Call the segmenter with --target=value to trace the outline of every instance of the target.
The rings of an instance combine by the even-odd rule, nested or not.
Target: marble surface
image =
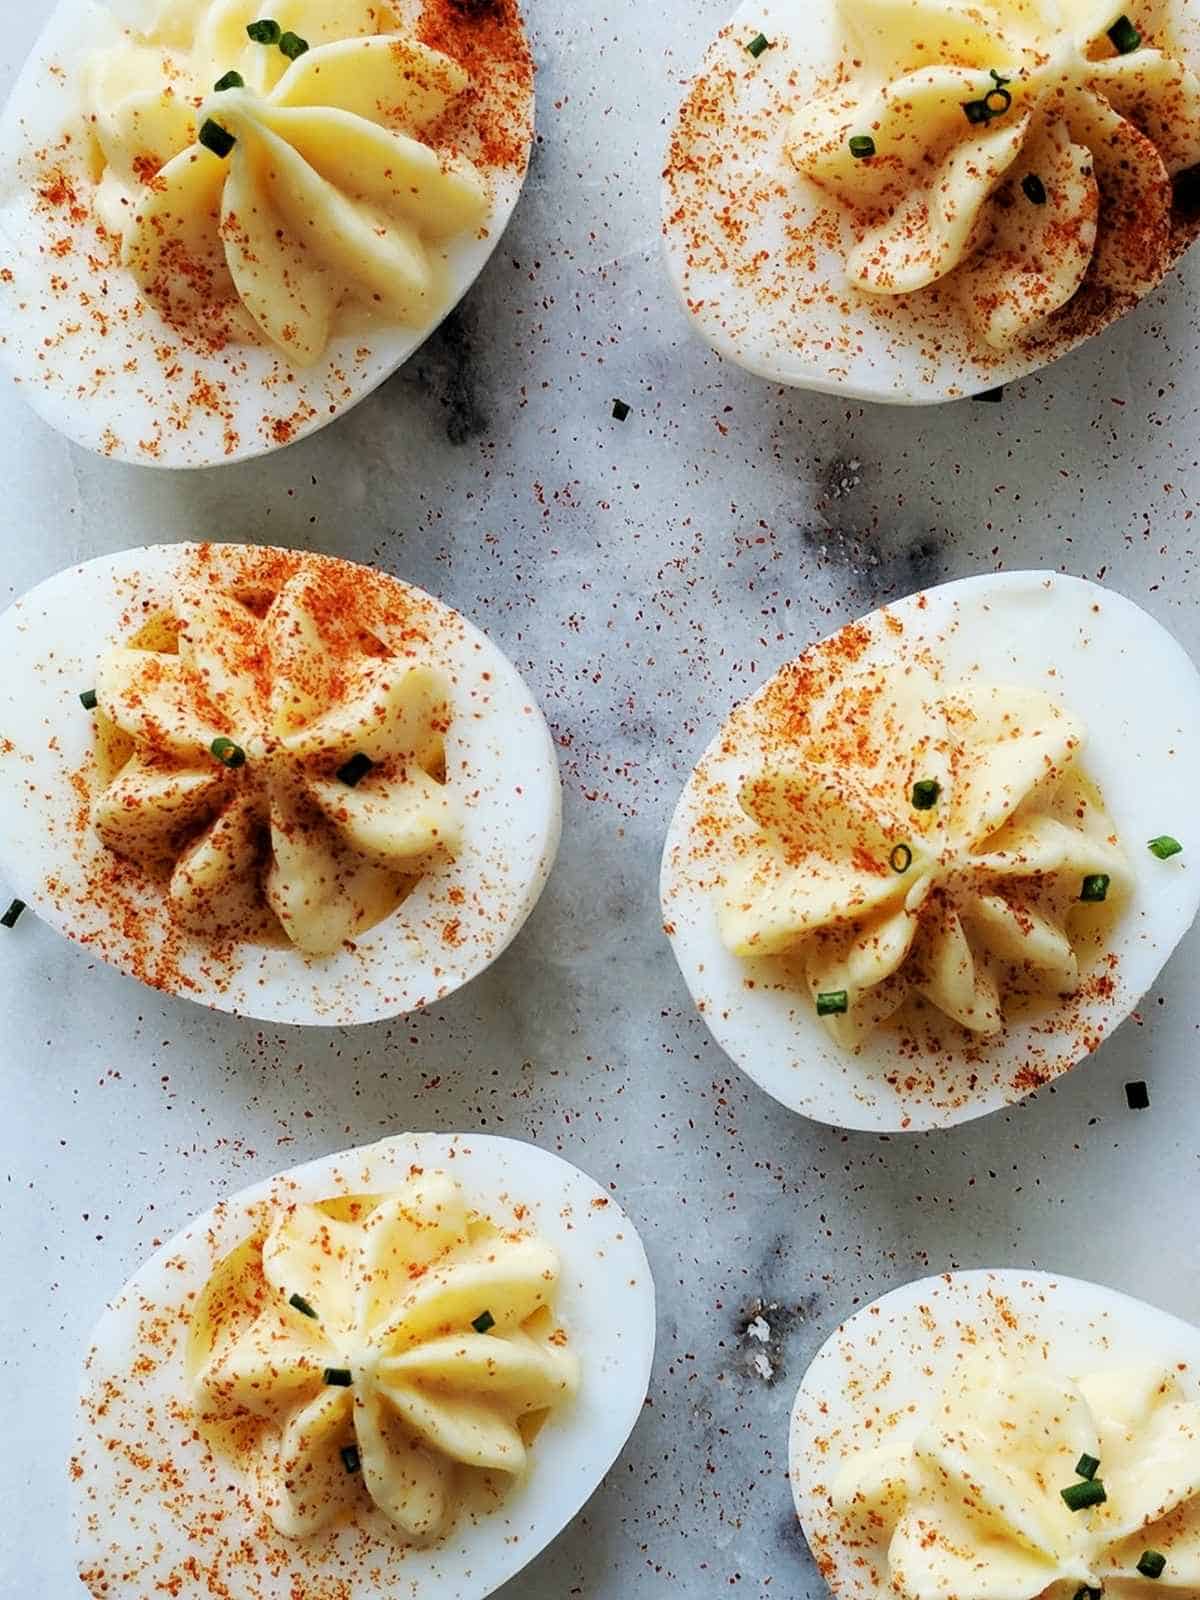
[[[4,1292],[0,1297],[6,1438],[0,1469],[0,1594],[58,1600],[76,1592],[63,1524],[76,1369],[95,1313],[150,1248],[222,1193],[308,1156],[405,1128],[479,1129],[537,1140],[613,1186],[643,1231],[660,1288],[659,1354],[645,1418],[618,1465],[577,1523],[506,1592],[512,1600],[644,1600],[669,1594],[819,1597],[824,1591],[793,1522],[786,1476],[786,1416],[804,1363],[845,1312],[905,1279],[950,1266],[1029,1265],[1093,1277],[1200,1320],[1196,937],[1188,939],[1141,1012],[1085,1067],[1023,1107],[941,1137],[846,1137],[778,1109],[728,1065],[692,1011],[659,925],[656,885],[661,836],[686,772],[730,704],[817,633],[919,585],[1000,566],[1046,565],[1109,582],[1144,604],[1200,654],[1196,559],[1199,257],[1113,333],[991,405],[897,413],[776,390],[723,365],[690,337],[657,259],[657,189],[667,114],[722,10],[720,0],[530,1],[539,77],[540,134],[532,176],[512,229],[466,305],[400,376],[333,429],[261,463],[178,477],[117,466],[68,447],[0,388],[4,601],[71,561],[140,542],[208,535],[273,540],[371,560],[437,592],[491,631],[540,693],[560,750],[566,793],[564,849],[546,896],[521,939],[487,976],[433,1012],[351,1033],[266,1029],[164,998],[97,966],[28,916],[1,943]],[[38,25],[40,8],[4,0],[4,86]],[[773,1333],[766,1380],[745,1327],[761,1301]],[[1122,1087],[1148,1078],[1153,1108],[1130,1114]],[[634,407],[625,425],[610,419],[614,395]]]

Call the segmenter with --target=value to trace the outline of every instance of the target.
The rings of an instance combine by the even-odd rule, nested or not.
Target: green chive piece
[[[1135,1111],[1144,1111],[1150,1109],[1151,1101],[1148,1085],[1145,1081],[1129,1082],[1125,1087],[1128,1109]]]
[[[913,809],[920,811],[927,811],[933,809],[938,803],[941,793],[941,786],[939,782],[931,779],[917,781],[912,788],[911,801]]]
[[[471,1323],[474,1330],[480,1334],[487,1334],[495,1325],[495,1320],[490,1311],[486,1310]]]
[[[868,135],[856,135],[849,139],[849,149],[852,156],[858,160],[868,159],[877,155],[877,148],[874,139]]]
[[[771,47],[771,42],[761,32],[744,47],[752,57],[757,58]]]
[[[210,747],[211,754],[223,765],[231,769],[241,768],[245,763],[246,757],[244,750],[232,740],[222,736],[214,740]]]
[[[907,872],[913,863],[913,853],[911,847],[905,843],[900,843],[892,850],[889,860],[893,871],[901,875]]]
[[[96,709],[98,703],[96,690],[90,689],[80,693],[79,698],[81,704],[83,708],[90,711]]]
[[[1103,1483],[1097,1479],[1086,1479],[1068,1486],[1061,1491],[1061,1496],[1071,1511],[1076,1512],[1105,1503],[1108,1498]]]
[[[294,1293],[289,1298],[288,1304],[306,1317],[317,1320],[318,1314],[311,1304],[302,1296],[298,1293]]]
[[[339,1453],[345,1470],[348,1474],[357,1473],[361,1467],[359,1452],[355,1446],[351,1445],[342,1448]]]
[[[1047,202],[1047,192],[1044,182],[1035,174],[1030,173],[1022,181],[1022,189],[1027,199],[1036,206],[1044,206]]]
[[[371,759],[364,754],[357,753],[339,769],[336,774],[339,781],[350,787],[356,787],[372,769],[374,765]]]
[[[352,1386],[353,1378],[350,1369],[334,1368],[324,1368],[323,1379],[324,1383],[329,1386],[346,1387]]]
[[[310,49],[308,42],[294,32],[288,31],[281,34],[278,42],[278,46],[281,52],[290,60],[295,60]]]
[[[1111,883],[1111,877],[1106,874],[1097,874],[1084,877],[1080,898],[1084,903],[1101,903],[1106,901]]]
[[[1001,76],[995,69],[989,69],[994,85],[984,96],[976,100],[963,103],[962,108],[969,122],[975,125],[988,123],[993,119],[1003,115],[1011,108],[1014,99],[1006,86],[1013,80]]]
[[[1148,842],[1148,848],[1159,860],[1165,861],[1183,853],[1184,846],[1172,836],[1164,835],[1155,838]]]
[[[278,22],[272,19],[261,19],[247,24],[246,31],[248,36],[254,42],[265,45],[274,45],[280,42],[281,30]]]
[[[613,400],[612,411],[613,418],[619,422],[623,422],[627,420],[631,413],[631,407],[621,399],[617,398]]]
[[[226,158],[233,149],[236,143],[235,137],[213,119],[207,119],[202,125],[197,136],[199,143],[221,159]]]
[[[1107,31],[1108,37],[1119,54],[1129,54],[1139,49],[1142,43],[1141,33],[1126,15],[1122,15]]]
[[[1157,1551],[1147,1550],[1137,1563],[1137,1571],[1146,1577],[1155,1580],[1160,1579],[1167,1565],[1165,1556]]]
[[[1099,1459],[1085,1453],[1079,1460],[1075,1470],[1080,1478],[1090,1481],[1095,1478],[1100,1466]]]
[[[0,927],[11,930],[16,924],[22,914],[27,908],[26,903],[19,899],[14,899],[0,918]]]
[[[849,998],[846,990],[820,993],[816,996],[816,1009],[818,1017],[846,1014],[849,1008]]]
[[[244,79],[240,73],[235,70],[230,70],[215,82],[213,90],[218,92],[236,88],[241,88],[245,86]]]

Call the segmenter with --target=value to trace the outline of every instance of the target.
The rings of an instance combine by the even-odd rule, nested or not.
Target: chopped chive
[[[996,118],[1005,114],[1012,106],[1013,98],[1006,86],[1013,80],[1004,77],[994,69],[989,69],[994,85],[982,98],[963,103],[962,107],[969,122],[975,125],[987,123]]]
[[[868,159],[876,155],[877,149],[874,139],[868,135],[856,135],[849,138],[849,149],[852,156],[858,160]]]
[[[1165,861],[1183,853],[1183,845],[1172,836],[1164,835],[1155,838],[1148,842],[1148,848],[1159,860]]]
[[[1080,1478],[1090,1481],[1094,1479],[1100,1467],[1100,1460],[1086,1453],[1080,1457],[1075,1470]]]
[[[1107,31],[1108,37],[1119,54],[1128,54],[1137,50],[1142,44],[1142,34],[1126,15],[1122,15]]]
[[[894,847],[890,856],[890,864],[894,872],[901,875],[907,872],[912,865],[913,855],[911,847],[904,842]]]
[[[972,400],[979,403],[997,404],[1003,402],[1005,391],[1004,386],[999,386],[990,390],[984,391],[971,396]]]
[[[310,49],[308,42],[294,32],[288,31],[281,34],[278,41],[279,50],[290,60],[295,60]]]
[[[215,82],[213,90],[218,92],[236,88],[241,88],[245,86],[244,79],[240,73],[235,70],[230,70]]]
[[[298,1293],[294,1293],[289,1297],[288,1304],[301,1314],[314,1320],[318,1320],[318,1314],[311,1304],[302,1296]]]
[[[495,1325],[495,1317],[486,1309],[471,1324],[474,1330],[480,1334],[487,1334]]]
[[[373,761],[361,752],[356,754],[339,769],[336,774],[339,781],[350,787],[356,787],[372,769],[374,765]]]
[[[1153,1550],[1147,1550],[1141,1557],[1137,1564],[1137,1571],[1145,1577],[1156,1580],[1161,1577],[1167,1565],[1166,1558],[1163,1554]]]
[[[1026,197],[1033,205],[1042,206],[1047,203],[1047,192],[1044,182],[1035,174],[1030,173],[1022,181],[1021,187]]]
[[[357,1473],[361,1467],[361,1462],[359,1452],[355,1446],[351,1445],[342,1448],[339,1452],[345,1471],[349,1474]]]
[[[629,405],[621,399],[617,398],[613,400],[612,413],[613,418],[620,422],[625,422],[631,413],[631,409]]]
[[[94,689],[89,689],[80,693],[79,698],[81,704],[83,708],[90,711],[96,709],[98,703],[97,694]]]
[[[1086,1479],[1069,1485],[1061,1491],[1061,1496],[1071,1511],[1076,1512],[1106,1503],[1107,1495],[1103,1483],[1097,1479]]]
[[[746,50],[752,57],[757,58],[771,47],[771,42],[761,32],[745,45]]]
[[[281,30],[278,22],[272,19],[261,19],[247,24],[246,31],[248,36],[254,42],[265,45],[274,45],[280,42]]]
[[[211,754],[223,765],[231,769],[239,768],[245,764],[246,758],[244,750],[232,740],[222,736],[214,740],[210,747]]]
[[[930,779],[917,781],[913,786],[911,797],[912,808],[919,811],[925,811],[933,809],[937,804],[941,794],[941,786],[938,781]]]
[[[1148,1086],[1144,1080],[1126,1084],[1125,1089],[1129,1110],[1142,1111],[1149,1109],[1151,1102]]]
[[[816,1010],[818,1016],[825,1016],[847,1014],[849,1007],[849,999],[847,990],[819,993],[816,997]]]
[[[228,156],[236,144],[236,138],[213,119],[207,119],[202,125],[197,136],[200,144],[222,159]]]
[[[1106,901],[1111,883],[1111,877],[1106,874],[1095,874],[1084,877],[1080,898],[1084,903],[1101,903]]]
[[[350,1369],[334,1368],[324,1368],[323,1379],[324,1383],[329,1386],[346,1387],[352,1386],[353,1378]]]
[[[19,899],[14,899],[0,918],[0,927],[11,930],[16,924],[22,914],[27,908],[26,903]]]

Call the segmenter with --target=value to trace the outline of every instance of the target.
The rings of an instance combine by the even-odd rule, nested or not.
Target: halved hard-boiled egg
[[[164,467],[202,466],[258,455],[322,427],[366,395],[408,358],[471,286],[491,255],[518,199],[528,160],[534,115],[532,63],[516,0],[392,0],[381,6],[370,0],[142,0],[106,5],[60,0],[0,119],[0,357],[37,412],[68,436],[108,456]]]
[[[1011,1270],[952,1273],[904,1286],[857,1312],[832,1335],[804,1375],[790,1423],[790,1474],[797,1511],[814,1556],[838,1600],[932,1600],[937,1597],[992,1595],[1024,1600],[1053,1595],[1141,1600],[1156,1593],[1193,1596],[1200,1591],[1200,1330],[1122,1293],[1068,1278]]]
[[[158,1592],[186,1600],[286,1600],[299,1595],[355,1600],[433,1592],[450,1600],[481,1600],[523,1568],[578,1512],[611,1467],[643,1410],[654,1348],[656,1298],[646,1256],[634,1227],[607,1192],[561,1158],[520,1142],[485,1136],[412,1134],[314,1161],[222,1201],[162,1248],[135,1275],[101,1318],[87,1358],[71,1472],[79,1572],[95,1600],[141,1600]]]
[[[556,759],[543,716],[510,661],[460,614],[422,591],[373,569],[324,556],[257,546],[181,544],[126,551],[59,573],[0,616],[0,642],[10,667],[0,702],[0,870],[14,891],[57,929],[140,981],[227,1011],[292,1023],[345,1024],[398,1015],[442,998],[481,972],[507,947],[533,908],[550,871],[560,834],[561,795]]]
[[[1188,830],[1200,771],[1200,675],[1177,643],[1136,604],[1085,581],[1039,572],[971,578],[907,597],[813,645],[734,711],[695,768],[671,823],[660,883],[665,924],[690,992],[719,1043],[754,1080],[788,1107],[833,1125],[882,1131],[952,1126],[1019,1100],[1083,1060],[1135,1007],[1197,917],[1200,889]]]
[[[1195,174],[1200,155],[1200,8],[1183,0],[857,0],[748,0],[714,41],[676,119],[666,162],[663,228],[670,275],[697,330],[720,352],[773,381],[885,402],[932,404],[990,390],[1042,367],[1106,327],[1159,284],[1200,230]]]

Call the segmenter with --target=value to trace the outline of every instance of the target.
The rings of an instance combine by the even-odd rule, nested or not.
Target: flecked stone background
[[[1038,1266],[1097,1278],[1200,1319],[1196,954],[1190,938],[1137,1019],[1073,1077],[1020,1109],[941,1137],[850,1137],[792,1118],[731,1069],[693,1013],[658,923],[656,884],[662,833],[688,768],[731,703],[815,635],[913,587],[993,568],[1045,565],[1103,580],[1133,596],[1200,652],[1195,605],[1200,258],[1113,333],[992,405],[895,413],[772,389],[722,364],[691,339],[657,258],[658,175],[668,116],[705,37],[723,20],[722,0],[528,0],[540,76],[540,138],[525,199],[491,266],[461,310],[395,380],[334,428],[265,462],[173,477],[95,460],[52,436],[7,389],[0,390],[5,600],[77,559],[143,542],[200,536],[261,538],[371,560],[437,592],[491,632],[539,691],[559,746],[567,794],[564,849],[546,896],[521,940],[487,976],[436,1011],[352,1033],[264,1029],[165,999],[101,968],[27,916],[0,948],[4,1278],[0,1299],[4,1447],[0,1454],[0,1591],[23,1600],[64,1600],[76,1590],[65,1533],[65,1474],[77,1367],[94,1314],[151,1247],[223,1192],[313,1155],[405,1128],[480,1129],[538,1140],[614,1185],[645,1235],[660,1294],[659,1355],[644,1421],[609,1479],[574,1526],[504,1593],[511,1600],[822,1595],[793,1519],[785,1473],[787,1411],[806,1360],[845,1312],[906,1278],[957,1265]],[[5,85],[39,25],[42,7],[3,0]],[[773,1333],[767,1381],[745,1326],[761,1302]],[[1152,1110],[1129,1114],[1122,1084],[1149,1079]],[[634,407],[624,426],[610,419],[614,395]]]

